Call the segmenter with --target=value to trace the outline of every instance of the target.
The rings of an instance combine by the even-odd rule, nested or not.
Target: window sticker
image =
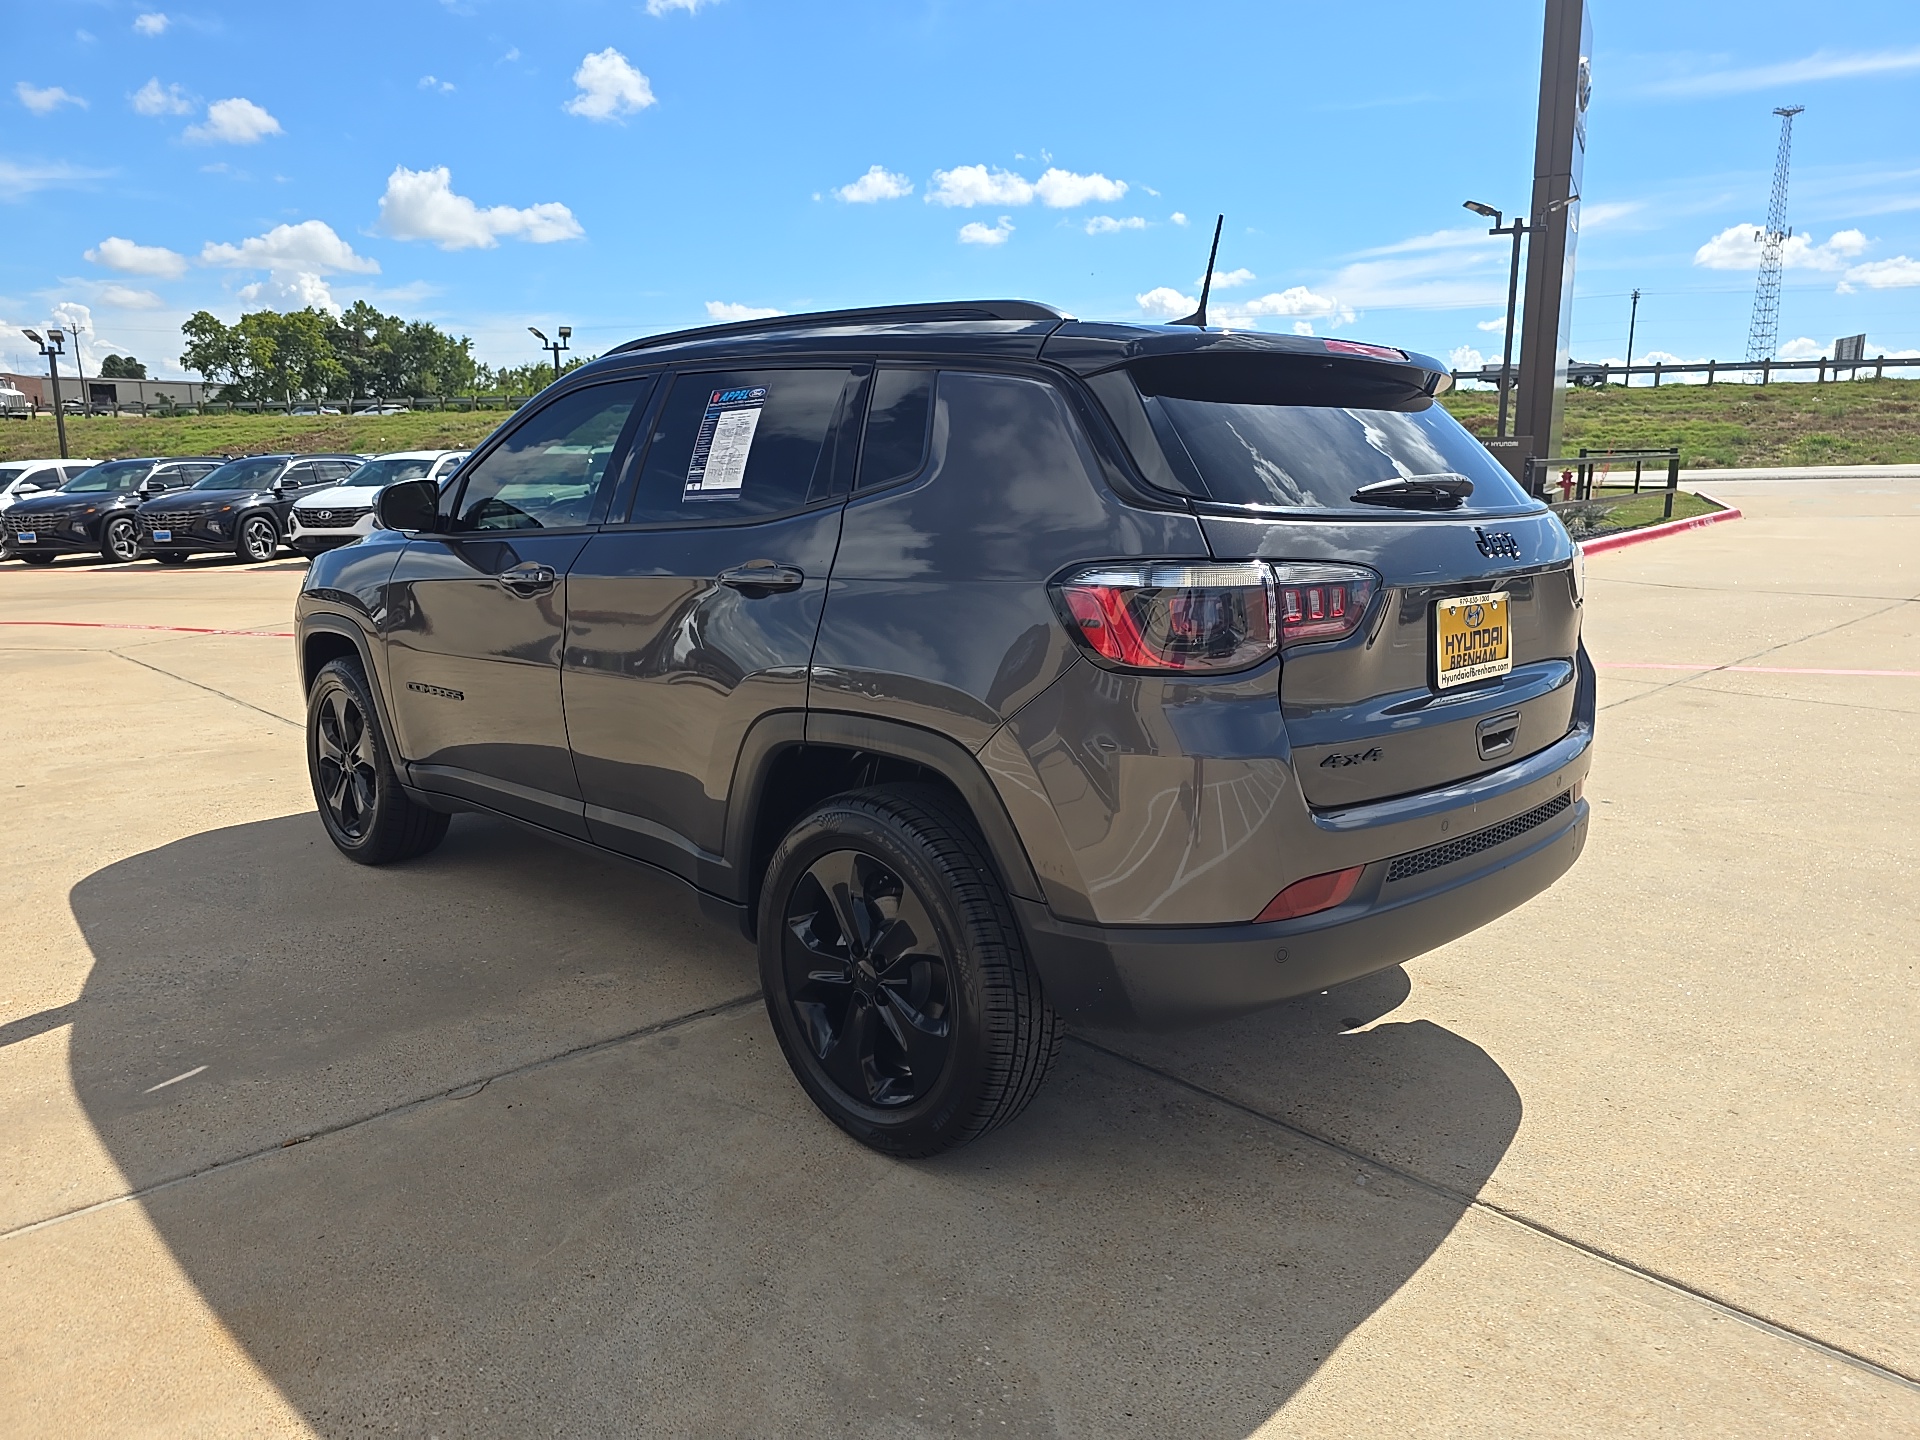
[[[767,387],[745,387],[713,391],[698,431],[685,483],[683,499],[739,499],[751,448],[768,392]]]

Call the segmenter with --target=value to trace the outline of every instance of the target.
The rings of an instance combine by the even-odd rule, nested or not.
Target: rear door
[[[1510,764],[1559,740],[1571,725],[1581,620],[1571,571],[1572,545],[1557,518],[1523,492],[1499,463],[1396,365],[1290,356],[1183,367],[1178,361],[1139,367],[1131,375],[1174,484],[1191,494],[1215,557],[1274,561],[1284,611],[1309,620],[1346,602],[1332,588],[1350,566],[1378,577],[1378,589],[1350,635],[1286,649],[1279,679],[1283,714],[1303,792],[1315,807],[1337,807],[1440,787]],[[1095,385],[1111,409],[1127,402],[1108,381]]]
[[[704,369],[676,374],[651,424],[650,442],[621,520],[590,539],[570,574],[564,684],[568,730],[592,839],[715,888],[726,888],[720,867],[728,796],[744,735],[760,716],[806,706],[808,667],[837,543],[865,383],[865,366]]]
[[[560,694],[560,656],[566,616],[568,572],[606,508],[618,466],[651,382],[642,377],[575,388],[529,411],[462,474],[447,506],[447,529],[409,542],[390,580],[385,626],[391,681],[390,703],[414,782],[583,838],[582,798],[568,751]]]

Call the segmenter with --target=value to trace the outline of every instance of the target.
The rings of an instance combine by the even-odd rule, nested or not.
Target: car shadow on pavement
[[[1503,1072],[1480,1048],[1434,1024],[1384,1021],[1409,988],[1399,969],[1260,1016],[1139,1051],[1171,1074],[1341,1100],[1335,1124],[1390,1139],[1395,1164],[1443,1182],[1431,1188],[1186,1087],[1095,1043],[1069,1041],[1044,1092],[1020,1121],[970,1148],[929,1162],[893,1163],[858,1147],[816,1114],[789,1076],[756,999],[753,954],[667,881],[467,816],[425,860],[374,872],[337,858],[309,813],[198,834],[103,868],[70,895],[95,964],[72,1014],[71,1068],[78,1099],[132,1188],[147,1193],[145,1213],[220,1321],[318,1432],[821,1434],[1244,1434],[1278,1410],[1335,1348],[1427,1262],[1513,1139],[1522,1104]]]

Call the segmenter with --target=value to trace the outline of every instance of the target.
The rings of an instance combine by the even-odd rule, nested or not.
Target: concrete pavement
[[[0,785],[8,838],[0,863],[0,1358],[0,1433],[1300,1434],[1920,1434],[1920,1155],[1914,732],[1920,677],[1808,670],[1920,671],[1920,481],[1721,484],[1749,519],[1593,559],[1587,630],[1603,685],[1593,838],[1572,875],[1521,911],[1407,966],[1240,1023],[1170,1038],[1080,1036],[1018,1125],[953,1157],[903,1166],[857,1148],[811,1111],[766,1033],[750,952],[665,883],[469,816],[423,861],[372,873],[333,855],[306,795],[290,642],[272,635],[53,627],[47,621],[284,631],[298,567],[0,569]]]

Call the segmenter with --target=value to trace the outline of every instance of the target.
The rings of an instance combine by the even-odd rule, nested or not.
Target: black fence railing
[[[1651,384],[1658,386],[1664,378],[1703,375],[1708,385],[1727,377],[1754,376],[1764,385],[1781,373],[1813,371],[1817,382],[1862,378],[1882,379],[1889,370],[1920,370],[1920,358],[1880,357],[1840,360],[1829,357],[1802,360],[1718,361],[1625,365],[1573,363],[1568,370],[1568,384],[1581,387],[1598,387],[1614,383],[1631,384],[1634,377],[1651,377]],[[1499,386],[1503,368],[1496,363],[1475,370],[1453,371],[1455,384],[1465,381]],[[1518,368],[1506,371],[1510,379],[1517,376]]]
[[[436,411],[517,410],[532,397],[525,395],[457,395],[445,396],[377,397],[299,399],[279,401],[248,401],[160,399],[144,403],[135,401],[115,402],[64,399],[63,408],[67,415],[110,416],[153,416],[273,413],[295,416],[345,415],[376,416],[419,410]],[[53,412],[34,398],[28,405],[0,412],[24,419]]]
[[[1523,481],[1529,493],[1549,501],[1556,508],[1594,504],[1596,490],[1630,465],[1632,469],[1632,493],[1638,495],[1651,474],[1658,473],[1662,483],[1653,488],[1665,490],[1663,518],[1671,520],[1680,477],[1680,452],[1678,446],[1656,449],[1581,449],[1576,456],[1529,457]],[[1618,488],[1626,488],[1624,477]]]

